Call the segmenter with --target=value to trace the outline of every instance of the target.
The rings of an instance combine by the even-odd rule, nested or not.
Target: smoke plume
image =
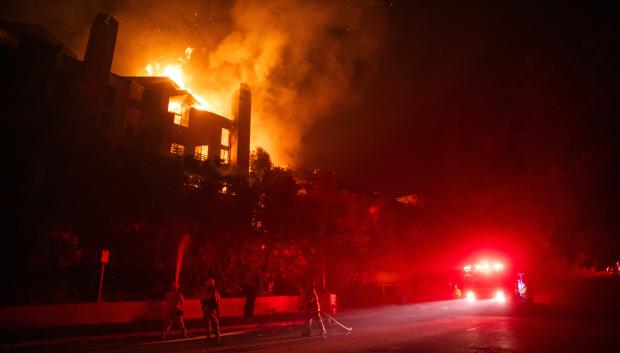
[[[300,0],[250,1],[154,1],[133,0],[92,2],[74,1],[49,2],[27,1],[7,6],[7,12],[13,19],[42,25],[77,52],[80,59],[85,48],[90,23],[97,12],[108,12],[120,20],[113,71],[121,75],[146,75],[146,65],[178,64],[180,58],[185,58],[186,48],[194,48],[190,59],[182,64],[186,86],[207,101],[214,112],[230,118],[232,97],[240,82],[248,83],[252,91],[252,146],[265,148],[277,164],[296,166],[301,137],[317,121],[333,110],[338,110],[356,101],[359,92],[377,70],[377,58],[386,34],[384,13],[380,1],[304,1]]]

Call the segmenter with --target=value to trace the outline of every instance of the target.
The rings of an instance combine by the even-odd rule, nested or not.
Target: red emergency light
[[[472,271],[484,273],[500,272],[504,270],[504,264],[500,262],[496,262],[492,264],[492,265],[485,261],[483,261],[479,263],[472,267],[471,265],[465,265],[462,270],[466,273],[472,272]]]
[[[466,292],[466,299],[471,302],[472,302],[476,301],[476,297],[474,292],[470,290]]]

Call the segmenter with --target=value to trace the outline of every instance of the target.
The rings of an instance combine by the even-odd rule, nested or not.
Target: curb
[[[0,344],[0,350],[7,350],[19,348],[32,347],[44,345],[55,345],[81,343],[118,339],[117,340],[133,338],[147,338],[151,337],[158,338],[162,335],[160,331],[150,331],[146,332],[141,332],[123,333],[103,335],[85,336],[68,337],[49,339],[31,340],[22,342],[6,344]],[[242,324],[226,326],[221,328],[223,336],[238,334],[242,334],[253,330],[274,328],[301,325],[304,323],[300,320],[292,321],[270,322],[251,324]],[[206,328],[197,328],[189,331],[193,334],[205,332]],[[191,338],[186,340],[193,340]]]

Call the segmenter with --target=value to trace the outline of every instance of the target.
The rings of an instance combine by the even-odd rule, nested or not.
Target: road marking
[[[471,331],[476,330],[482,326],[478,326],[476,327],[469,328],[465,331]]]
[[[143,342],[139,345],[152,345],[172,343],[185,342],[189,341],[206,340],[207,336],[205,335],[201,335],[199,336],[195,336],[187,338],[170,339],[153,341],[149,342]],[[252,332],[255,330],[242,330],[241,331],[237,331],[222,333],[220,337],[237,335]]]

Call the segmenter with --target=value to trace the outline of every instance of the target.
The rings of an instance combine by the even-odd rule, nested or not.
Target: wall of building
[[[0,307],[0,329],[19,329],[43,327],[55,327],[92,324],[99,323],[124,323],[136,321],[150,321],[163,319],[165,305],[163,301],[135,301],[131,302],[91,303],[77,304],[43,305],[8,307]],[[296,296],[272,296],[256,298],[255,315],[262,315],[276,313],[286,313],[297,312],[300,304],[300,298]],[[242,316],[245,302],[245,298],[223,298],[220,305],[220,314],[225,317]],[[189,319],[203,318],[199,299],[187,299],[184,306],[184,318]]]
[[[195,146],[202,145],[209,145],[208,155],[209,159],[216,159],[220,158],[222,148],[230,150],[230,147],[227,148],[221,144],[222,140],[222,128],[227,129],[230,133],[232,129],[232,121],[216,114],[206,111],[202,111],[195,109],[190,109],[190,118],[187,139],[183,141],[188,149],[189,154],[193,154]]]
[[[134,138],[139,127],[140,111],[143,92],[143,88],[135,83],[129,80],[110,73],[108,83],[108,89],[104,106],[104,122],[107,122],[104,126],[109,133],[113,141],[116,143],[124,138]]]

